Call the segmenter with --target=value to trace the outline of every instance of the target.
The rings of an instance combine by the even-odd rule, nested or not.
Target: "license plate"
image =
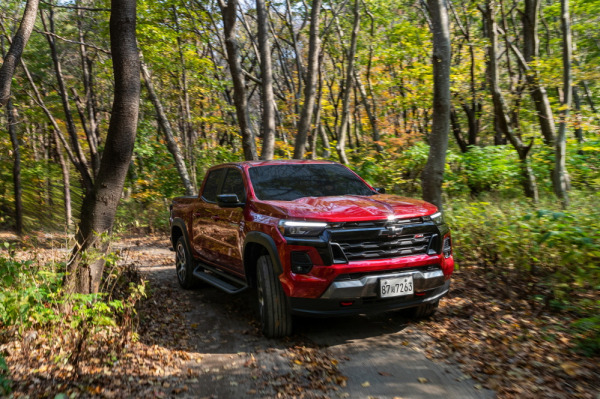
[[[412,276],[405,276],[407,277],[390,278],[384,279],[380,279],[380,297],[383,298],[395,297],[400,296],[411,295],[414,293],[413,278]]]

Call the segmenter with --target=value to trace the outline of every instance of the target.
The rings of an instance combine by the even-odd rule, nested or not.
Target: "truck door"
[[[219,230],[215,220],[220,209],[216,203],[216,198],[226,170],[223,168],[210,171],[207,176],[199,198],[194,207],[192,215],[192,224],[191,233],[192,249],[195,254],[204,261],[212,264],[218,262],[218,246],[214,239]]]
[[[217,230],[213,238],[218,258],[217,262],[223,267],[241,276],[244,276],[242,256],[242,242],[241,238],[243,229],[244,217],[244,209],[239,207],[234,208],[218,208],[213,216],[213,219]],[[226,174],[218,194],[236,194],[238,198],[241,202],[246,202],[246,192],[244,184],[243,176],[240,170],[232,167],[226,169]]]

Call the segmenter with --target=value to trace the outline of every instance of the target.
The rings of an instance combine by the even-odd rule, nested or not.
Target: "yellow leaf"
[[[577,375],[579,370],[578,371],[578,366],[576,363],[572,362],[564,362],[566,363],[562,363],[560,367],[562,368],[565,373],[571,377],[573,377]]]
[[[364,387],[369,387],[370,385],[371,384],[367,381],[366,381],[361,384],[363,388]]]
[[[428,379],[423,377],[419,377],[418,380],[421,384],[424,384],[428,382]]]

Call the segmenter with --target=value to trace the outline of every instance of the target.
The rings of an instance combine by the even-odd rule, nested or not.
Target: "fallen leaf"
[[[387,372],[381,371],[379,371],[378,374],[382,375],[380,376],[384,376],[388,377],[393,375]]]
[[[419,377],[418,380],[421,384],[424,384],[429,382],[427,378],[421,377]]]
[[[371,384],[367,381],[366,381],[361,384],[363,388],[364,387],[369,387],[370,385]]]
[[[560,366],[566,374],[572,377],[576,376],[578,373],[578,365],[573,362],[567,361],[569,362],[562,363]]]

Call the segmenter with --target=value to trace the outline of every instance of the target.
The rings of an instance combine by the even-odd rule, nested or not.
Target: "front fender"
[[[264,233],[256,231],[252,231],[247,234],[245,238],[243,247],[244,249],[244,255],[246,252],[246,246],[251,243],[255,243],[260,245],[264,247],[268,252],[272,260],[273,266],[277,275],[283,274],[283,269],[276,245],[273,239],[268,235]]]
[[[184,220],[181,218],[175,217],[177,218],[173,218],[171,225],[171,231],[170,240],[174,248],[175,248],[179,234],[174,234],[174,231],[177,229],[181,231],[187,244],[188,248],[191,248],[188,231]]]

